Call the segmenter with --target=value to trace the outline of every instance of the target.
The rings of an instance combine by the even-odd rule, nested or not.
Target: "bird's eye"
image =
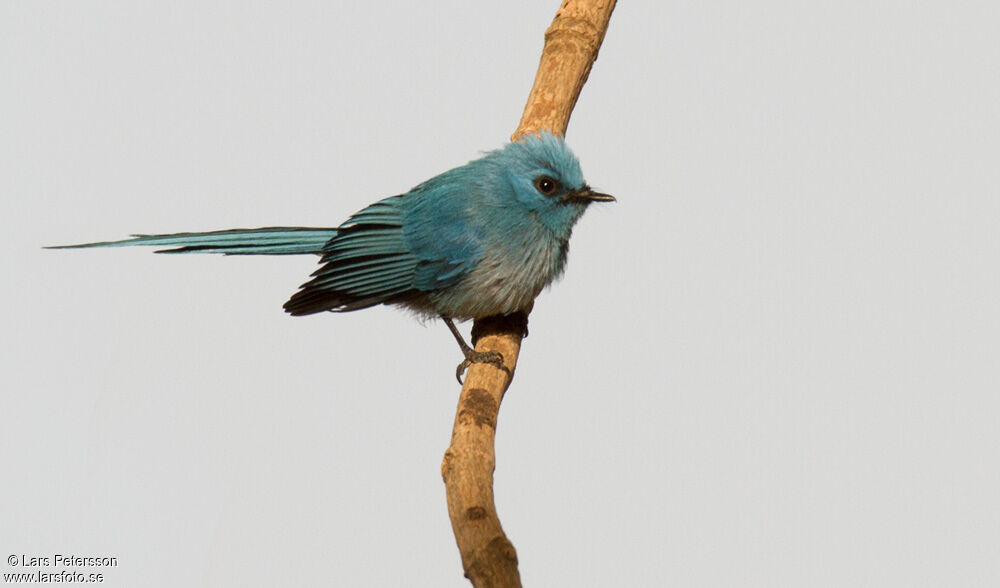
[[[548,176],[540,176],[535,181],[535,188],[542,194],[548,196],[553,195],[559,189],[559,182]]]

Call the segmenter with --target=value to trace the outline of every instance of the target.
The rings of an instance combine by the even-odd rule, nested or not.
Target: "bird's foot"
[[[494,366],[500,369],[504,369],[503,362],[503,357],[501,353],[494,351],[479,352],[471,349],[463,350],[465,354],[465,359],[456,367],[456,377],[459,383],[462,384],[462,376],[468,367],[474,363],[486,363]]]

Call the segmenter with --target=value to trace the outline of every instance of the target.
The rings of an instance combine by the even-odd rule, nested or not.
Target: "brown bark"
[[[610,17],[615,5],[615,0],[565,0],[560,7],[552,23],[545,33],[545,43],[536,77],[518,127],[511,139],[516,140],[525,134],[547,129],[555,134],[565,135],[570,116],[604,39]]]
[[[470,366],[460,395],[450,446],[443,457],[442,474],[446,487],[449,514],[460,552],[465,574],[476,588],[521,587],[515,549],[502,530],[494,502],[493,477],[495,466],[494,440],[500,403],[512,380],[527,322],[529,308],[515,315],[476,320],[473,329],[473,343],[477,351],[498,351],[504,357],[504,369],[476,362]],[[604,38],[615,0],[564,0],[545,34],[545,42],[535,80],[519,125],[511,140],[516,140],[525,134],[545,130],[564,135],[574,106]]]

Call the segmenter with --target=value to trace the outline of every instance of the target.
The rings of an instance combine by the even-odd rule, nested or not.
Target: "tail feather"
[[[330,228],[283,227],[265,227],[254,229],[235,229],[195,233],[182,233],[151,235],[133,235],[131,239],[49,247],[49,249],[67,249],[136,246],[166,247],[155,252],[160,253],[215,253],[229,255],[271,255],[322,254],[324,245],[337,235],[337,230]]]

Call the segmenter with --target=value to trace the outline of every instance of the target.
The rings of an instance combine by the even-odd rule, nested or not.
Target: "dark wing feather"
[[[412,290],[413,276],[419,261],[411,252],[403,231],[403,212],[399,206],[401,197],[395,196],[378,202],[355,214],[338,229],[337,235],[325,245],[320,268],[312,274],[313,278],[285,303],[284,309],[292,315],[304,315],[325,311],[346,312],[369,307],[393,300]]]

